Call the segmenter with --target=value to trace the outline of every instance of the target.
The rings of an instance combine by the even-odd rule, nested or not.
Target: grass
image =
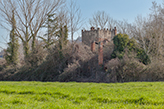
[[[159,109],[164,108],[164,92],[163,94],[164,88],[164,83],[162,82],[145,82],[123,83],[113,83],[109,84],[101,83],[78,83],[74,82],[66,83],[53,82],[55,83],[49,82],[0,82],[0,109],[123,109],[132,109],[136,108],[137,109],[154,109],[152,108]]]

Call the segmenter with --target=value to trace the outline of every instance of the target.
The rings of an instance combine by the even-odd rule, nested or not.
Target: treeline
[[[148,16],[144,18],[141,16],[136,17],[136,21],[132,24],[131,24],[124,20],[120,21],[115,20],[103,11],[98,11],[89,19],[88,23],[96,28],[99,27],[102,29],[107,28],[111,28],[117,27],[118,34],[113,39],[113,43],[104,46],[104,66],[102,67],[98,66],[97,54],[91,52],[90,48],[82,44],[77,44],[74,40],[74,34],[81,29],[82,19],[80,9],[73,0],[71,0],[69,6],[65,0],[2,0],[0,2],[0,13],[4,22],[1,22],[1,26],[10,31],[10,39],[8,43],[8,47],[5,51],[4,58],[5,56],[6,63],[3,67],[0,80],[26,80],[49,81],[84,81],[107,82],[141,81],[145,81],[164,80],[163,70],[164,72],[163,61],[164,51],[163,53],[164,42],[163,21],[164,7],[154,2],[152,3],[151,12]],[[20,48],[23,47],[23,54],[21,54]],[[69,36],[71,37],[71,42],[67,41]]]

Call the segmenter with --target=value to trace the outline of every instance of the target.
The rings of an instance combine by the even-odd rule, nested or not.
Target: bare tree
[[[117,23],[117,21],[110,17],[109,16],[108,21],[107,27],[112,29],[112,28],[116,27]]]
[[[0,14],[2,17],[2,21],[3,21],[1,25],[7,24],[10,28],[12,23],[11,17],[12,13],[11,10],[14,10],[15,12],[16,24],[17,22],[16,33],[18,35],[21,40],[24,46],[25,56],[27,56],[29,51],[29,41],[32,40],[32,49],[36,48],[35,47],[35,41],[42,26],[45,22],[47,18],[47,15],[54,13],[65,3],[65,0],[1,0],[0,3]]]
[[[129,33],[130,24],[125,20],[121,21],[118,21],[109,16],[106,12],[102,11],[99,11],[95,13],[94,14],[90,20],[89,18],[89,22],[90,26],[93,26],[97,28],[100,27],[101,29],[106,28],[108,28],[106,27],[113,29],[111,28],[117,27],[117,31],[120,33],[126,34]]]
[[[115,26],[117,27],[117,31],[120,33],[124,34],[128,34],[129,35],[130,34],[131,24],[129,24],[127,20],[123,20],[121,21],[115,21]]]
[[[141,49],[142,47],[147,55],[148,53],[150,48],[151,47],[148,45],[147,45],[148,46],[150,47],[148,47],[146,47],[146,44],[145,38],[146,34],[145,29],[144,31],[144,26],[146,22],[145,20],[147,19],[145,19],[141,16],[139,16],[136,18],[135,25],[132,29],[131,27],[132,36],[137,40],[137,43],[138,41],[141,47]]]
[[[152,11],[147,18],[142,18],[144,17],[138,16],[136,19],[135,24],[132,29],[131,27],[131,32],[134,38],[138,40],[136,41],[140,43],[139,44],[144,50],[147,54],[153,56],[155,59],[155,57],[160,58],[158,57],[164,56],[164,22],[164,8],[159,5],[158,6],[156,2],[153,2],[153,4],[151,10]]]
[[[117,27],[117,32],[124,34],[128,34],[128,36],[131,32],[130,31],[132,25],[127,22],[126,20],[121,20],[123,21],[116,20],[109,16],[106,12],[102,11],[99,11],[93,14],[95,15],[91,16],[93,17],[89,19],[89,22],[90,26],[93,26],[97,28],[100,27],[101,29],[106,28],[108,28],[106,27],[113,29],[111,28]]]
[[[99,11],[95,13],[94,14],[90,20],[89,18],[89,22],[90,26],[94,26],[96,28],[100,27],[102,29],[106,27],[107,27],[108,22],[109,18],[109,15],[103,11],[101,11],[103,12]],[[111,24],[111,22],[109,23]],[[112,25],[110,25],[110,26],[111,26]]]
[[[69,25],[71,36],[72,46],[72,50],[73,52],[74,40],[74,33],[76,32],[81,28],[82,24],[81,24],[83,20],[82,21],[81,11],[79,7],[77,7],[76,2],[72,0],[71,0],[70,4],[68,8],[69,8]]]

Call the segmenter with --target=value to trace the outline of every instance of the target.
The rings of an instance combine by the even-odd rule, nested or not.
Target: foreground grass
[[[54,83],[46,82],[48,83],[36,82],[0,82],[0,109],[108,109],[125,108],[132,109],[137,108],[135,109],[154,108],[160,108],[158,109],[164,108],[164,92],[163,94],[164,88],[164,83],[162,82],[148,83],[144,82],[128,83],[115,83],[110,84],[100,83],[77,83],[73,82],[67,83],[60,83],[56,82]]]

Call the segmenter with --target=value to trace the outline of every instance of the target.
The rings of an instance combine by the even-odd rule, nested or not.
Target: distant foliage
[[[121,33],[117,35],[113,38],[113,42],[115,46],[114,45],[114,50],[111,56],[113,57],[111,58],[114,58],[119,57],[117,58],[122,59],[125,53],[125,49],[126,49],[130,52],[127,53],[134,52],[138,55],[136,56],[139,60],[139,61],[147,65],[148,64],[150,63],[150,59],[148,55],[147,55],[143,49],[137,47],[137,42],[132,38],[131,40],[127,34],[121,34]]]

